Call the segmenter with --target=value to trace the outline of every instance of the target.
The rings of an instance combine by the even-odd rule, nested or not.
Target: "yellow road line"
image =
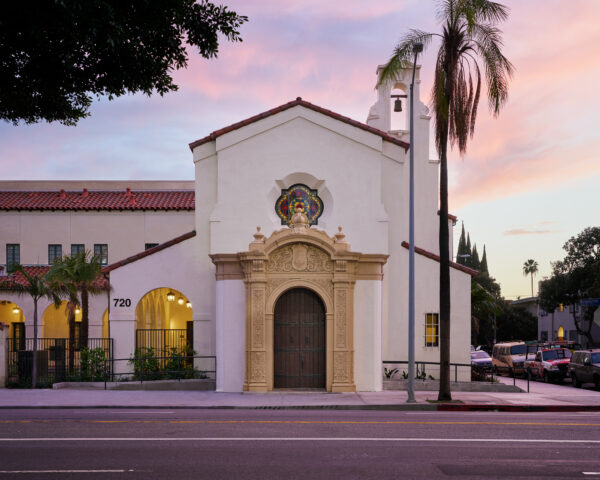
[[[335,420],[73,420],[68,419],[64,420],[0,420],[1,424],[36,423],[63,423],[67,422],[80,423],[105,424],[201,424],[284,424],[329,425],[327,424],[338,425],[482,425],[517,426],[577,426],[600,427],[600,423],[540,422],[497,422],[475,421],[357,421]]]

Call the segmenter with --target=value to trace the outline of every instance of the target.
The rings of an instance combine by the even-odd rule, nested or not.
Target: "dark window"
[[[62,245],[58,244],[49,244],[48,247],[48,264],[53,264],[56,259],[62,257]]]
[[[71,244],[71,256],[75,256],[85,251],[85,245],[83,244]]]
[[[541,331],[540,334],[540,340],[543,342],[548,341],[548,331]]]
[[[98,256],[100,260],[101,265],[107,265],[108,263],[108,245],[106,244],[94,244],[94,255]]]
[[[25,350],[25,322],[12,322],[13,332],[13,351]]]
[[[431,347],[435,347],[439,346],[439,325],[438,314],[434,313],[426,314],[425,331],[425,346]]]
[[[6,258],[7,270],[10,272],[13,266],[20,263],[20,244],[6,244]]]
[[[145,250],[147,250],[155,247],[159,245],[158,243],[146,243],[145,246]]]

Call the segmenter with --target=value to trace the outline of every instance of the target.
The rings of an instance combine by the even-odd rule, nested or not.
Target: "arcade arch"
[[[183,293],[175,289],[162,287],[147,292],[138,302],[135,315],[136,323],[136,348],[151,348],[157,353],[168,353],[173,347],[179,351],[187,348],[191,349],[193,344],[193,310],[191,302]]]

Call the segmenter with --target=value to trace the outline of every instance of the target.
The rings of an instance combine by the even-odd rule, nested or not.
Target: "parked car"
[[[579,388],[584,383],[594,383],[596,388],[600,388],[600,349],[591,349],[589,350],[580,350],[573,353],[568,367],[568,371],[572,381],[572,385]]]
[[[471,365],[486,370],[491,370],[492,366],[492,360],[488,353],[482,350],[472,350],[471,353]]]
[[[532,379],[542,379],[546,382],[555,381],[562,381],[568,374],[568,367],[571,357],[571,351],[567,348],[552,348],[550,349],[541,349],[536,353],[534,358],[525,360],[525,369],[530,375]]]
[[[494,345],[492,353],[492,366],[494,371],[498,373],[506,373],[510,375],[521,375],[524,371],[524,363],[527,346],[524,342],[520,341],[500,343]]]

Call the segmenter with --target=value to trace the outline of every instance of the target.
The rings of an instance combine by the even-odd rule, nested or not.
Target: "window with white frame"
[[[427,313],[425,317],[425,347],[439,347],[439,317],[437,313]]]

